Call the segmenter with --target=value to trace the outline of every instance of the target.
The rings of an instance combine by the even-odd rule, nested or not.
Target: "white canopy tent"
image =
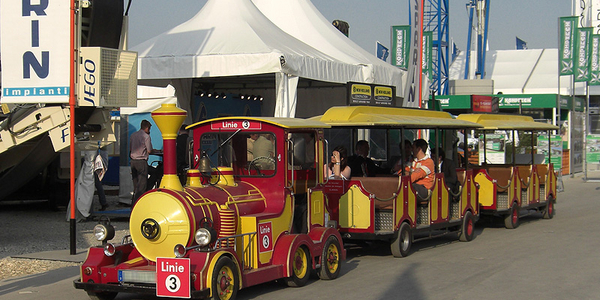
[[[363,82],[395,86],[397,95],[403,95],[403,77],[404,71],[383,61],[360,47],[334,27],[317,9],[310,0],[252,0],[259,10],[276,25],[288,34],[330,56],[349,64],[361,65]]]
[[[505,94],[558,94],[558,49],[531,49],[529,50],[500,50],[488,52],[485,65],[486,70],[486,74],[484,78],[494,80],[494,94],[501,92]],[[462,51],[451,66],[449,72],[449,79],[464,79],[466,52]],[[560,92],[563,96],[572,94],[572,89],[571,76],[561,76],[560,81]],[[469,74],[471,79],[475,78],[476,60],[476,52],[472,50]],[[576,95],[586,95],[584,83],[576,83],[575,88]],[[590,87],[590,94],[599,94],[600,88],[596,93],[596,87]]]
[[[275,116],[295,117],[296,90],[299,77],[315,80],[343,84],[349,81],[362,82],[374,81],[364,74],[364,66],[359,63],[347,63],[315,49],[284,32],[263,15],[250,0],[209,0],[198,14],[184,23],[133,48],[139,55],[139,77],[142,83],[156,81],[171,82],[175,87],[180,106],[189,110],[189,99],[191,99],[192,78],[239,76],[259,74],[275,74],[276,82],[276,95]],[[285,2],[280,2],[280,6],[285,6]]]

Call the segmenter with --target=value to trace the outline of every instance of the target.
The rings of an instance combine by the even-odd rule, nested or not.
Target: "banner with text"
[[[592,31],[592,27],[586,27],[584,28],[578,28],[576,32],[575,57],[575,71],[574,69],[575,77],[574,82],[582,82],[589,81],[591,77],[590,74],[590,62],[591,42],[590,42]]]
[[[2,0],[0,15],[0,25],[2,77],[2,103],[68,103],[70,91],[70,57],[71,53],[70,44],[71,39],[70,8],[71,1],[65,0],[43,1],[8,1]]]
[[[423,0],[410,0],[411,26],[410,52],[409,56],[408,71],[403,104],[403,107],[421,107],[422,85],[422,54],[423,18]]]
[[[410,49],[409,47],[410,45],[409,41],[410,39],[410,26],[406,25],[401,26],[391,26],[392,35],[391,39],[392,49],[392,56],[391,60],[392,64],[398,67],[404,68],[408,68],[408,61]]]
[[[575,34],[577,26],[577,17],[572,16],[570,17],[561,17],[559,23],[560,30],[559,61],[559,67],[560,75],[573,75],[574,59],[574,50]]]
[[[590,67],[591,76],[590,77],[589,85],[600,85],[600,60],[599,62],[600,54],[600,34],[592,34],[591,42]]]
[[[433,33],[432,31],[428,31],[423,33],[423,37],[422,68],[422,72],[427,75],[430,81],[433,77],[432,58],[432,53]]]

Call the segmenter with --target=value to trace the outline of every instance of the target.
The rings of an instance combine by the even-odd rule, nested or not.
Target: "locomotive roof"
[[[249,120],[262,122],[267,123],[284,128],[331,128],[328,124],[321,122],[317,120],[296,118],[269,117],[260,117],[238,116],[232,116],[230,117],[223,117],[205,120],[190,125],[185,129],[190,129],[201,125],[217,121],[236,120]]]
[[[457,117],[457,119],[474,122],[484,126],[483,130],[495,130],[499,129],[514,130],[558,130],[558,127],[547,123],[536,122],[531,116],[497,114],[462,114]]]
[[[326,111],[325,114],[311,118],[311,120],[318,120],[333,126],[356,127],[394,127],[417,128],[478,128],[483,127],[476,123],[456,119],[446,112],[419,109],[388,107],[358,106],[340,106],[333,107]]]

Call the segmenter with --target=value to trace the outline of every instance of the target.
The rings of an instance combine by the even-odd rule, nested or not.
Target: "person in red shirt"
[[[423,201],[427,197],[428,191],[432,189],[434,185],[435,169],[433,160],[427,155],[428,143],[423,139],[418,139],[413,144],[413,150],[414,160],[411,167],[410,177],[413,188]]]

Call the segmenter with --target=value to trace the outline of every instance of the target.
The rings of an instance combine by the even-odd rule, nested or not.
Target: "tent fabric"
[[[121,115],[129,115],[137,113],[148,113],[160,108],[163,103],[177,103],[177,99],[175,96],[175,88],[169,84],[168,86],[163,88],[159,87],[145,86],[137,86],[137,93],[138,99],[136,107],[123,107],[119,110]]]
[[[395,86],[397,95],[403,95],[403,77],[404,71],[381,60],[372,54],[363,49],[335,28],[318,10],[309,0],[252,0],[259,10],[277,26],[290,35],[318,50],[345,63],[360,65],[362,70],[362,82]]]
[[[192,19],[131,49],[139,53],[139,79],[191,78],[233,76],[273,73],[284,73],[305,78],[330,82],[343,83],[350,81],[363,81],[361,67],[341,62],[313,48],[285,33],[265,17],[250,0],[209,0],[201,10]]]
[[[505,94],[556,94],[558,91],[558,49],[531,49],[527,50],[505,50],[489,51],[485,63],[486,73],[484,78],[494,80],[494,94],[501,92]],[[466,54],[463,50],[452,64],[449,71],[449,80],[464,79]],[[567,95],[572,93],[571,80],[571,76],[561,76],[560,81],[560,94]],[[470,62],[469,78],[475,78],[476,60],[476,52],[472,50]],[[576,82],[575,89],[576,94],[585,94],[584,84]]]

